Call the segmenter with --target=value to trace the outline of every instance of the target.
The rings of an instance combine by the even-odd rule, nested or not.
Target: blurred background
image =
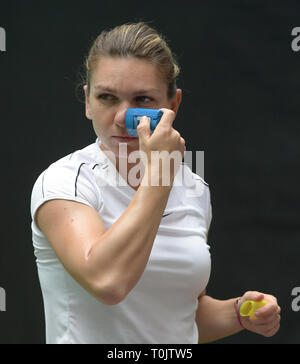
[[[184,137],[188,151],[205,151],[205,180],[210,186],[213,210],[213,218],[208,242],[211,247],[212,271],[207,294],[220,300],[242,295],[246,290],[256,290],[275,295],[282,309],[281,329],[273,338],[266,338],[246,331],[216,342],[220,344],[231,343],[300,343],[300,312],[292,308],[292,290],[300,285],[300,234],[299,141],[300,53],[292,49],[292,30],[300,24],[300,1],[213,0],[193,2],[159,1],[144,2],[136,1],[99,1],[87,0],[83,2],[14,0],[0,2],[0,26],[6,30],[6,52],[0,52],[1,190],[2,191],[0,269],[0,286],[6,291],[6,312],[0,312],[0,343],[45,343],[45,333],[43,305],[31,239],[30,194],[37,176],[54,161],[93,142],[95,137],[90,121],[85,118],[82,90],[78,87],[83,61],[93,41],[102,30],[127,22],[145,20],[165,35],[181,66],[178,85],[183,91],[183,102],[174,126]]]

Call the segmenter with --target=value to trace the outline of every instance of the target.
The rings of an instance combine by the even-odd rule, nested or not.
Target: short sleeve
[[[212,212],[211,197],[209,184],[199,175],[195,173],[193,173],[191,169],[185,165],[185,167],[186,177],[187,177],[193,180],[193,184],[189,181],[187,182],[191,183],[191,186],[195,186],[191,192],[190,191],[189,196],[194,197],[196,197],[198,202],[204,211],[206,226],[207,234],[209,231],[212,219]]]
[[[67,162],[61,165],[53,164],[39,176],[34,185],[31,197],[31,215],[33,220],[38,209],[41,205],[50,200],[57,199],[64,199],[83,203],[91,207],[97,211],[99,211],[103,202],[100,191],[96,183],[93,170],[87,163],[69,164]]]

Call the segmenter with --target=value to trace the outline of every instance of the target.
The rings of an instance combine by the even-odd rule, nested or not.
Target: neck
[[[129,185],[138,187],[143,177],[145,170],[144,172],[144,167],[140,160],[134,163],[129,163],[127,157],[126,159],[122,158],[116,158],[116,169]],[[135,167],[137,167],[133,170],[131,170]],[[137,182],[139,184],[136,186]]]
[[[118,172],[129,185],[135,189],[137,189],[140,183],[139,182],[137,186],[137,181],[141,182],[145,172],[144,167],[141,161],[137,158],[137,162],[128,162],[128,156],[123,153],[121,157],[115,154],[111,151],[105,148],[105,147],[102,143],[100,147],[103,152],[104,152],[111,162],[115,167]],[[131,174],[130,173],[131,169],[136,167],[136,170],[133,170]]]

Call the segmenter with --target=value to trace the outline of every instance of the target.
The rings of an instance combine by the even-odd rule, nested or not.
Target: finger
[[[247,300],[262,301],[264,299],[265,295],[262,293],[255,291],[247,291],[242,298],[242,302],[246,301]]]
[[[276,313],[276,314],[270,316],[266,318],[258,318],[253,321],[253,324],[254,322],[256,326],[266,326],[275,324],[280,322],[281,318],[281,316],[280,315]]]
[[[184,157],[186,150],[186,146],[185,139],[181,137],[181,140],[180,138],[183,148],[182,153],[183,151],[183,157]]]
[[[275,335],[278,331],[280,327],[280,324],[278,323],[277,322],[274,326],[267,328],[266,329],[262,331],[262,334],[266,337],[270,337]]]
[[[156,128],[156,129],[159,127],[163,127],[167,126],[168,127],[172,127],[173,123],[175,119],[176,113],[170,109],[162,108],[161,111],[163,111],[163,114],[160,121],[159,122]]]
[[[150,120],[147,116],[143,116],[140,121],[140,122],[137,127],[137,131],[139,138],[143,139],[146,138],[150,137],[151,133],[150,126]]]
[[[275,303],[277,302],[269,302],[263,307],[256,310],[255,315],[257,317],[259,317],[266,318],[275,314],[279,314],[281,310],[279,306]]]

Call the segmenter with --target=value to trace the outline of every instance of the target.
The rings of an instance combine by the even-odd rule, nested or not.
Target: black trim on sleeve
[[[209,187],[209,184],[205,181],[203,180],[205,179],[199,178],[195,178],[195,180],[199,180],[205,185]]]
[[[81,168],[84,164],[87,164],[85,163],[81,163],[81,165],[79,166],[75,182],[75,197],[77,197],[77,183]]]
[[[174,212],[169,212],[171,213],[167,213],[162,216],[163,219],[165,217],[168,216]]]

